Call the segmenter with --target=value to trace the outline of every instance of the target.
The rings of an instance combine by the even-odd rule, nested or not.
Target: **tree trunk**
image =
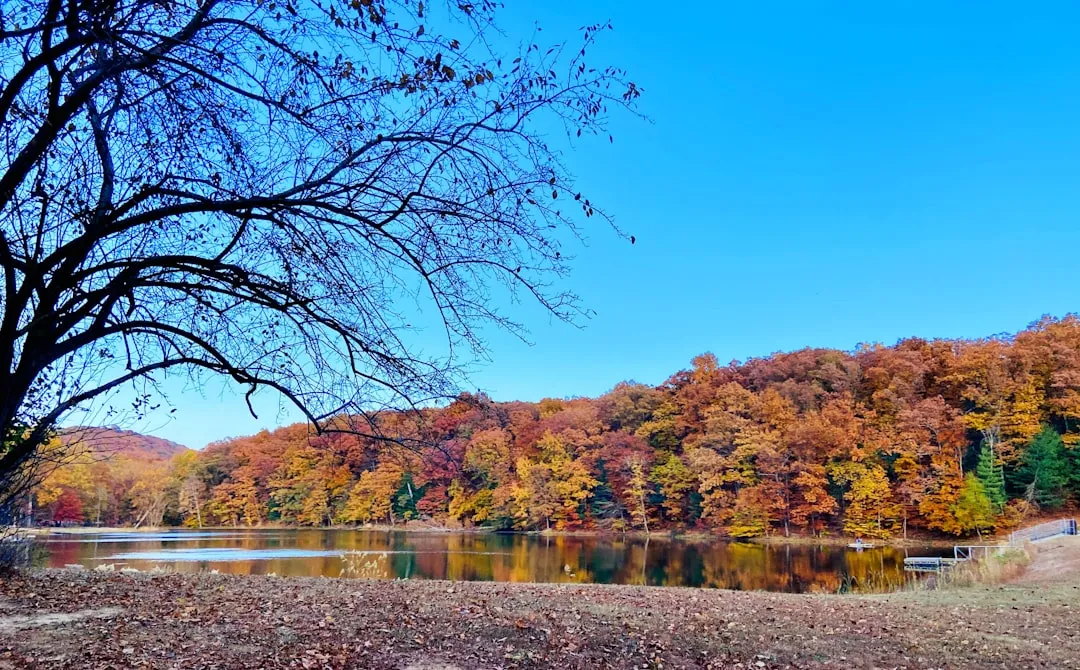
[[[149,513],[149,508],[143,512],[143,513],[136,522],[134,526],[135,529],[139,528],[143,521]]]

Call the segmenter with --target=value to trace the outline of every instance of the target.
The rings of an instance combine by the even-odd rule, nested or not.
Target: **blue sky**
[[[1080,242],[1080,5],[1040,3],[1037,10],[1014,3],[686,3],[671,11],[656,3],[593,1],[575,3],[519,3],[503,22],[512,35],[539,19],[549,40],[590,22],[610,19],[615,27],[595,56],[626,67],[645,92],[640,102],[651,123],[620,117],[614,124],[615,143],[587,144],[566,159],[587,192],[615,215],[620,226],[638,238],[634,246],[601,229],[590,230],[588,245],[577,249],[573,287],[597,315],[577,329],[527,309],[533,346],[496,332],[488,333],[492,360],[473,375],[473,385],[500,399],[536,400],[548,396],[597,395],[625,378],[656,385],[705,350],[726,361],[808,346],[851,348],[859,342],[894,342],[903,336],[973,337],[1020,329],[1040,316],[1080,310],[1075,250]],[[263,397],[260,421],[247,416],[239,396],[213,389],[173,393],[174,420],[159,414],[134,427],[195,447],[295,418],[273,412],[274,398]]]

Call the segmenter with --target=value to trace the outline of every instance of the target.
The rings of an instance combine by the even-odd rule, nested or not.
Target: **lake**
[[[38,539],[45,548],[43,563],[56,568],[75,563],[91,568],[104,564],[147,570],[157,568],[180,572],[218,571],[222,573],[382,579],[439,579],[479,581],[629,584],[798,592],[878,591],[898,588],[913,577],[902,570],[905,555],[952,555],[940,548],[877,548],[858,551],[844,547],[803,545],[765,545],[738,542],[580,536],[546,536],[511,534],[427,533],[362,530],[277,529],[181,530],[154,532],[53,533]]]

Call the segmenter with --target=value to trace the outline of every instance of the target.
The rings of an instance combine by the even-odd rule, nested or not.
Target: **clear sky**
[[[1080,3],[872,3],[856,2],[684,3],[673,5],[633,0],[584,0],[574,3],[517,3],[503,23],[513,35],[538,18],[548,39],[608,18],[615,26],[597,55],[627,68],[645,92],[640,102],[652,123],[618,119],[614,144],[591,144],[567,158],[583,189],[615,215],[620,226],[638,238],[634,246],[600,229],[590,231],[588,245],[578,249],[572,286],[597,314],[579,330],[530,311],[531,347],[499,333],[489,333],[492,361],[475,373],[472,386],[504,400],[600,394],[624,378],[657,385],[699,353],[712,350],[723,362],[808,346],[851,348],[860,342],[892,343],[903,336],[973,337],[1020,329],[1040,316],[1080,310],[1076,251],[1080,243]],[[173,419],[158,415],[133,427],[198,448],[215,438],[245,434],[295,417],[275,415],[268,395],[258,422],[246,414],[240,397],[215,389],[172,393]]]

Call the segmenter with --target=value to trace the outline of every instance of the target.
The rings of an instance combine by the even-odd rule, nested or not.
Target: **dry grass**
[[[1014,580],[1030,584],[1048,584],[1076,579],[1080,572],[1080,536],[1064,536],[1037,543],[1028,544],[1027,549],[1032,557],[1031,564],[1025,572]]]
[[[976,586],[990,586],[1015,581],[1024,574],[1032,560],[1032,555],[1026,548],[1004,547],[1000,552],[990,553],[974,560],[965,561],[941,572],[933,583],[928,582],[923,586],[941,589],[969,588]]]

